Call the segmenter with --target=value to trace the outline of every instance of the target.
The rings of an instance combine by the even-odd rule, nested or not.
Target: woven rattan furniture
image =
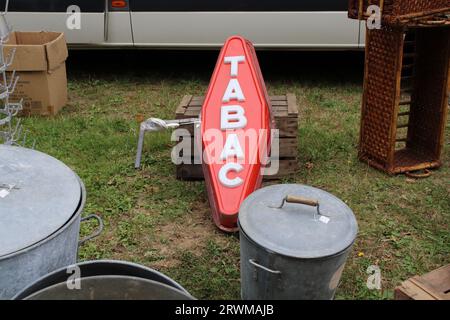
[[[359,158],[373,166],[390,174],[402,173],[431,168],[436,168],[442,165],[440,158],[444,140],[444,131],[448,109],[449,58],[450,46],[450,27],[435,27],[420,28],[383,26],[381,30],[367,30],[366,41],[366,55],[359,151]]]
[[[445,13],[450,11],[450,0],[349,0],[349,7],[348,14],[350,18],[355,19],[363,20],[368,18],[367,9],[370,5],[375,5],[379,7],[381,11],[381,16],[384,24],[397,25],[408,23],[416,23],[420,20],[426,20],[435,15]]]

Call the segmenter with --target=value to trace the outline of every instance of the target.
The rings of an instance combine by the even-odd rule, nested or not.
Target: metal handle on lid
[[[306,198],[298,196],[289,195],[284,198],[284,202],[293,203],[302,204],[310,206],[317,207],[319,206],[319,201],[314,199]]]
[[[289,203],[303,204],[304,205],[315,207],[317,208],[317,213],[318,215],[322,215],[319,208],[320,207],[319,202],[319,201],[315,199],[300,197],[302,196],[287,195],[285,198],[284,197],[280,206],[271,206],[271,208],[282,209],[286,202]]]

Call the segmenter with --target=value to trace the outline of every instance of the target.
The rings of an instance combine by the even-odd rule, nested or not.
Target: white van
[[[219,48],[228,36],[238,34],[250,39],[258,48],[293,49],[354,50],[362,47],[363,26],[358,21],[347,19],[347,0],[9,0],[8,22],[18,31],[32,31],[43,30],[65,32],[69,47],[76,48],[140,47],[159,48]],[[0,0],[0,9],[4,5],[6,0]]]

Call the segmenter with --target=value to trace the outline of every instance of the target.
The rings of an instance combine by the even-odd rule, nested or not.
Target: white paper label
[[[319,221],[321,221],[323,223],[327,224],[330,220],[330,218],[322,215],[321,217],[320,215]]]
[[[1,189],[0,192],[0,198],[4,198],[9,195],[10,192],[9,191],[5,189]]]

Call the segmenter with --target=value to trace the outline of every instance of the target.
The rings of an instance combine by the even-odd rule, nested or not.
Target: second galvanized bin
[[[183,287],[173,280],[155,270],[131,262],[108,260],[98,260],[96,261],[87,261],[61,268],[41,278],[27,287],[15,296],[14,300],[132,300],[190,300],[194,299]],[[78,287],[74,285],[79,280]]]
[[[285,184],[267,187],[256,191],[244,201],[239,214],[241,253],[241,282],[243,299],[333,299],[335,294],[346,260],[357,234],[357,224],[354,214],[348,206],[336,197],[322,190],[304,185]]]

